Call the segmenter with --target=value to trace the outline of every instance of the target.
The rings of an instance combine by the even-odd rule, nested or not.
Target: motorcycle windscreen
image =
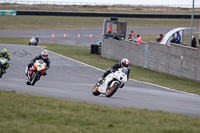
[[[128,68],[124,67],[122,68],[119,69],[119,70],[127,75],[128,73]]]

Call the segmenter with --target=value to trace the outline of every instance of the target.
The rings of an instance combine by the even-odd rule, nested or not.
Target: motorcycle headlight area
[[[37,65],[37,67],[42,67],[42,65]]]

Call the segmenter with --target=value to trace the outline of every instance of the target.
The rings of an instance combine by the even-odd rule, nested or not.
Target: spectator
[[[107,33],[111,33],[111,26],[110,24],[107,28]]]
[[[131,31],[131,37],[134,38],[135,38],[135,35],[133,31]]]
[[[180,44],[181,38],[180,33],[179,35],[179,31],[175,32],[177,33],[177,39],[176,37],[175,43]]]
[[[115,32],[114,34],[113,32],[113,39],[120,40],[120,39]]]
[[[171,43],[175,43],[176,38],[174,33],[172,36],[172,39],[170,41]]]
[[[195,36],[192,36],[192,39],[191,46],[196,48],[196,40]]]
[[[156,38],[158,43],[160,43],[161,42],[163,38],[163,34],[161,34],[156,37],[158,38]]]
[[[132,41],[132,37],[130,33],[128,39],[130,41]]]
[[[141,37],[138,33],[137,36],[136,43],[138,43],[138,45],[141,41]]]
[[[133,41],[136,42],[136,39],[131,36],[131,34],[129,34],[129,38],[128,36],[129,41]]]

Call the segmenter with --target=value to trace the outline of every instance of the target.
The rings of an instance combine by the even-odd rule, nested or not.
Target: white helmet
[[[48,51],[44,50],[41,52],[41,55],[43,59],[47,59],[48,57]]]
[[[129,60],[125,58],[124,57],[121,61],[121,66],[124,67],[128,67],[129,65]]]

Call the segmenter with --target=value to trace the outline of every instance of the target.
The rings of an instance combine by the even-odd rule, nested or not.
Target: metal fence
[[[160,4],[142,4],[140,3],[136,4],[138,3],[132,4],[119,4],[107,3],[103,3],[97,2],[99,3],[91,2],[74,2],[58,1],[43,1],[31,0],[33,1],[25,0],[1,0],[0,3],[0,4],[4,3],[17,4],[35,5],[36,4],[43,4],[58,5],[118,5],[139,6],[158,6],[173,7],[188,8],[192,8],[192,5],[180,5],[182,4],[177,5],[173,4],[169,5],[163,4],[164,5]],[[195,5],[195,8],[200,8],[200,5]]]

